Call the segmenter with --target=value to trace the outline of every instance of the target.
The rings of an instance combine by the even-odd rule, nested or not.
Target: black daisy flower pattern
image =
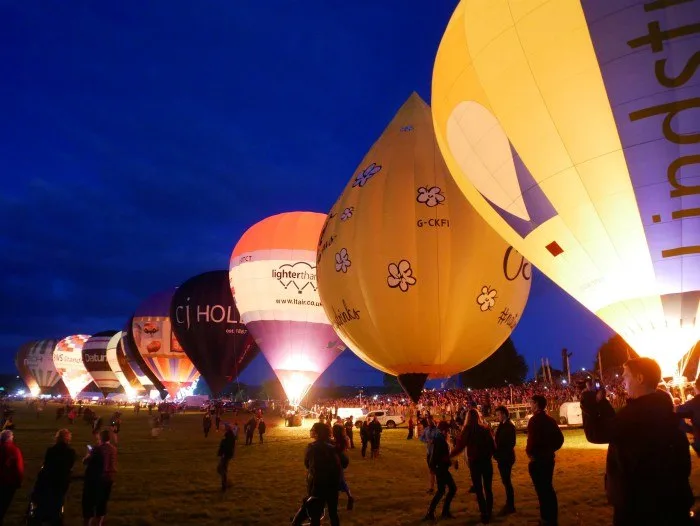
[[[478,296],[476,300],[479,305],[482,312],[490,311],[494,306],[497,295],[497,291],[494,289],[492,289],[488,286],[482,286],[481,292]]]
[[[360,174],[356,176],[355,180],[352,186],[355,187],[363,187],[367,182],[370,179],[382,169],[382,166],[375,163],[371,163],[368,167],[363,170]]]
[[[339,252],[335,254],[335,268],[337,272],[341,272],[346,273],[348,268],[351,266],[351,262],[349,258],[349,255],[346,248],[342,248]]]
[[[389,263],[388,268],[389,275],[387,278],[387,283],[390,288],[398,288],[403,292],[407,292],[410,286],[416,285],[417,280],[413,275],[413,270],[409,261],[405,260],[402,260],[397,263]]]
[[[436,186],[429,187],[431,188],[423,187],[419,187],[417,190],[418,194],[416,199],[418,203],[422,203],[429,207],[433,207],[437,206],[443,202],[445,198],[440,187]]]

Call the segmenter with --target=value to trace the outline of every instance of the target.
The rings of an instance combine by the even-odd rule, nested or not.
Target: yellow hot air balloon
[[[700,134],[698,130],[700,99],[696,54],[700,41],[700,11],[698,2],[598,1],[566,0],[549,1],[463,0],[453,14],[438,50],[433,72],[432,103],[436,136],[445,161],[461,190],[490,225],[548,276],[621,335],[641,355],[656,358],[666,376],[675,373],[679,360],[700,337]]]
[[[337,333],[361,359],[380,370],[396,375],[409,396],[416,401],[427,377],[446,377],[475,366],[493,353],[512,331],[523,312],[530,288],[531,268],[472,208],[453,183],[436,145],[429,107],[414,93],[402,107],[366,156],[331,211],[319,241],[317,268],[321,302]]]

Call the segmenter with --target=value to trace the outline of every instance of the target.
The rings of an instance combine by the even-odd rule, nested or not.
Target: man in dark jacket
[[[234,455],[235,449],[235,438],[232,430],[230,426],[226,424],[223,438],[220,442],[219,448],[217,454],[219,461],[217,468],[217,472],[221,478],[221,489],[224,493],[228,487],[228,481],[227,477],[229,464]]]
[[[541,521],[543,525],[554,526],[558,525],[558,503],[556,493],[553,487],[553,475],[555,463],[555,452],[563,446],[564,437],[556,421],[546,413],[547,401],[542,395],[534,395],[530,404],[533,414],[528,423],[526,453],[530,459],[528,469],[539,501]]]
[[[353,430],[354,426],[353,417],[351,414],[351,416],[347,418],[344,424],[346,432],[346,434],[349,440],[350,444],[350,449],[354,449]]]
[[[655,389],[662,378],[659,365],[651,358],[637,358],[625,362],[622,376],[628,396],[628,404],[616,414],[603,390],[596,392],[587,387],[582,396],[583,421],[586,438],[593,443],[608,443],[605,486],[609,501],[614,507],[614,526],[672,526],[682,526],[690,523],[689,514],[693,501],[689,480],[691,466],[688,439],[679,428],[678,416],[674,414],[672,401],[668,394]]]
[[[516,429],[509,417],[509,410],[504,406],[500,406],[495,409],[500,422],[496,430],[495,437],[496,449],[494,456],[497,462],[498,468],[506,494],[506,504],[500,514],[505,515],[515,513],[514,496],[514,491],[511,479],[512,468],[515,461],[515,456],[514,449],[516,442]]]
[[[55,444],[48,448],[45,454],[44,461],[37,477],[32,495],[32,518],[37,521],[48,522],[52,524],[61,524],[62,508],[70,484],[71,474],[76,458],[76,452],[70,445],[72,435],[68,429],[61,429],[56,433]]]
[[[307,517],[311,519],[311,526],[320,526],[324,507],[327,507],[331,526],[340,526],[338,511],[338,494],[341,481],[342,469],[341,460],[334,445],[330,441],[330,434],[328,426],[321,422],[313,424],[311,433],[315,440],[307,448],[305,455],[304,463],[307,470],[307,497],[302,507],[294,518],[292,524],[296,526],[302,525]]]
[[[438,426],[438,432],[434,435],[431,452],[428,462],[430,468],[435,474],[437,485],[437,490],[430,503],[428,511],[423,520],[428,521],[436,520],[434,514],[438,504],[445,494],[445,487],[449,489],[443,505],[441,518],[452,518],[450,507],[452,501],[456,493],[457,488],[453,478],[449,471],[451,464],[449,446],[447,440],[450,428],[449,423],[445,421],[441,421]]]

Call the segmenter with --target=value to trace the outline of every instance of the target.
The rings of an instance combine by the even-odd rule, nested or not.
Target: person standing
[[[361,454],[363,458],[366,458],[366,451],[368,443],[370,439],[370,435],[369,424],[366,418],[362,423],[360,430],[360,437],[362,446],[361,449]]]
[[[616,413],[607,398],[604,390],[595,391],[589,385],[582,394],[583,425],[587,441],[598,444],[609,443],[606,464],[605,488],[609,501],[614,507],[613,526],[684,526],[690,524],[690,509],[694,500],[689,481],[691,466],[689,446],[686,434],[679,427],[678,415],[674,414],[672,401],[668,394],[656,389],[661,379],[661,369],[655,361],[649,358],[635,358],[624,363],[622,378],[628,398],[627,405]]]
[[[221,478],[221,491],[224,492],[228,489],[228,466],[235,453],[235,440],[233,432],[231,428],[228,424],[225,424],[224,429],[224,436],[220,442],[217,454],[219,458],[219,462],[217,466],[217,472]]]
[[[252,445],[254,433],[257,425],[257,420],[253,415],[245,425],[245,430],[246,440],[245,445]]]
[[[371,458],[374,459],[379,457],[381,434],[383,430],[381,424],[375,415],[373,419],[369,425],[369,429],[371,449]]]
[[[315,440],[306,448],[304,463],[307,470],[307,497],[305,503],[293,519],[292,526],[301,526],[307,517],[311,519],[311,526],[320,526],[324,507],[327,507],[331,526],[340,526],[338,511],[338,493],[340,488],[342,468],[341,460],[334,445],[330,441],[330,434],[328,426],[318,421],[312,426],[311,435]]]
[[[0,433],[0,524],[2,524],[16,491],[22,484],[24,473],[24,463],[23,456],[19,448],[14,444],[14,433],[10,430],[5,430]]]
[[[433,444],[434,438],[440,433],[432,417],[428,417],[425,422],[422,432],[419,438],[420,441],[426,444],[426,462],[428,469],[429,487],[427,491],[428,495],[434,493],[435,489],[436,476],[431,464],[431,456],[433,448]]]
[[[449,424],[445,421],[441,421],[437,428],[437,432],[432,440],[432,447],[428,463],[431,470],[435,475],[437,483],[437,491],[431,500],[428,510],[423,520],[428,521],[435,521],[435,511],[440,501],[445,494],[446,486],[448,490],[442,509],[441,518],[453,518],[449,508],[456,493],[457,487],[449,470],[451,465],[449,446],[447,440],[449,432]]]
[[[414,435],[414,424],[413,417],[411,416],[408,421],[408,433],[407,440],[409,440],[413,439]]]
[[[353,417],[351,414],[346,420],[344,425],[345,427],[346,435],[349,439],[350,449],[354,449],[353,430],[354,426]]]
[[[509,416],[509,412],[506,407],[501,405],[495,410],[500,422],[496,430],[495,437],[496,450],[494,456],[497,462],[498,468],[506,494],[506,504],[499,514],[502,516],[515,513],[514,496],[514,491],[511,479],[512,468],[515,462],[515,454],[514,449],[516,442],[516,429]]]
[[[264,435],[266,431],[266,424],[262,417],[259,420],[257,429],[258,429],[259,439],[259,443],[263,445],[264,439]]]
[[[68,429],[61,429],[56,433],[55,444],[49,447],[46,451],[43,464],[39,472],[31,497],[36,509],[35,519],[57,525],[62,523],[62,509],[70,483],[72,470],[76,459],[76,452],[70,445],[72,435]]]
[[[117,448],[110,443],[110,431],[106,429],[100,432],[100,444],[89,450],[82,463],[86,465],[85,478],[83,492],[83,516],[85,526],[102,526],[107,512],[107,505],[109,500],[117,469]]]
[[[204,414],[203,419],[203,421],[202,421],[204,437],[207,438],[212,426],[212,422],[210,412],[208,411]]]
[[[531,408],[533,415],[528,422],[526,452],[530,460],[528,470],[539,500],[541,521],[548,526],[556,526],[558,522],[558,505],[557,496],[553,486],[553,475],[555,463],[555,452],[561,448],[564,441],[564,437],[555,420],[546,411],[547,401],[543,395],[533,395],[531,402]]]
[[[474,490],[481,516],[481,522],[485,524],[489,523],[492,515],[493,501],[492,483],[493,473],[492,457],[495,451],[495,443],[490,428],[484,424],[479,413],[476,409],[470,409],[467,414],[467,420],[457,445],[450,454],[451,458],[457,456],[466,448],[468,465]]]

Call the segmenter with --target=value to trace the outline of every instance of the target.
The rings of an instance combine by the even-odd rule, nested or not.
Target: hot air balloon
[[[144,301],[135,312],[132,325],[132,334],[137,348],[148,367],[163,385],[173,399],[179,390],[190,386],[198,379],[199,373],[180,345],[172,330],[169,315],[171,302],[174,290],[167,290],[153,295]]]
[[[61,377],[54,363],[53,354],[58,340],[54,339],[47,339],[34,342],[27,352],[26,359],[26,364],[37,383],[39,388],[42,393],[47,394],[55,388],[61,388]]]
[[[82,348],[82,356],[85,367],[92,377],[95,384],[104,397],[111,393],[117,392],[121,386],[119,380],[112,370],[107,359],[107,347],[110,341],[117,333],[117,331],[110,330],[99,332],[89,338]]]
[[[79,334],[66,337],[58,342],[53,352],[53,361],[56,368],[69,392],[71,398],[74,398],[94,380],[85,367],[82,357],[82,348],[91,336]]]
[[[28,352],[37,342],[30,342],[22,345],[18,351],[15,358],[15,364],[19,374],[29,390],[32,396],[37,396],[40,392],[40,388],[36,379],[35,379],[28,366],[27,359]]]
[[[414,92],[367,154],[329,214],[318,247],[318,278],[321,301],[338,334],[352,351],[370,365],[397,376],[408,395],[416,402],[427,378],[445,378],[477,365],[493,353],[510,334],[522,315],[530,288],[531,266],[501,238],[474,210],[455,185],[439,153],[433,131],[430,108]]]
[[[700,6],[699,2],[598,1],[560,0],[540,3],[533,9],[530,3],[512,0],[462,1],[454,12],[439,47],[434,67],[432,93],[433,116],[439,147],[460,189],[489,224],[537,267],[623,337],[641,355],[656,358],[666,376],[674,373],[681,358],[700,337],[700,139],[698,114],[700,87],[695,74],[700,37]]]
[[[131,398],[143,395],[147,392],[131,368],[121,345],[122,336],[125,334],[122,330],[114,334],[110,339],[106,348],[106,358],[110,368],[113,373],[117,378],[125,393]]]
[[[149,394],[154,389],[158,390],[162,399],[167,397],[167,391],[156,375],[149,369],[137,348],[133,335],[133,317],[129,319],[126,327],[123,332],[121,343],[121,347],[125,354],[131,368],[134,372],[141,383]]]
[[[189,279],[176,290],[171,303],[170,317],[173,330],[184,351],[202,375],[215,396],[220,395],[227,383],[239,375],[258,353],[257,345],[245,326],[240,320],[240,316],[233,300],[227,270],[218,270],[201,274]]]
[[[230,262],[230,284],[241,318],[279,379],[291,404],[297,406],[310,387],[345,347],[335,333],[321,305],[316,286],[316,246],[326,215],[310,212],[290,212],[269,217],[250,227],[234,247]]]

